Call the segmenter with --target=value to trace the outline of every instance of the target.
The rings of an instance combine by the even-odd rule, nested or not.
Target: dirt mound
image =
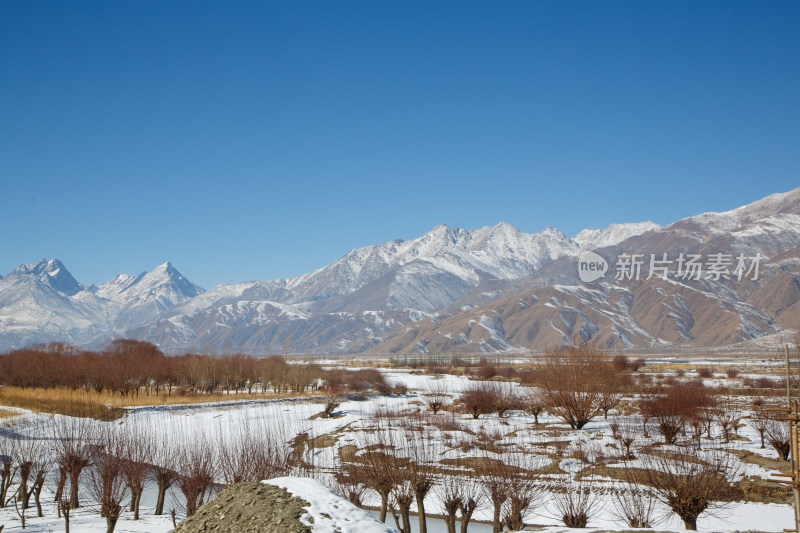
[[[309,502],[293,495],[283,488],[258,482],[244,482],[227,487],[215,499],[199,508],[196,514],[183,522],[173,532],[178,533],[269,533],[273,532],[298,533],[311,533],[312,529],[300,521],[300,517],[305,513],[304,507],[309,507]]]

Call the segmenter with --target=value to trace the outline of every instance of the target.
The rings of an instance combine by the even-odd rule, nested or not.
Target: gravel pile
[[[204,532],[225,533],[312,533],[311,528],[301,523],[300,518],[305,512],[303,508],[309,506],[309,502],[294,496],[283,488],[258,482],[244,482],[226,488],[215,499],[200,507],[195,515],[182,522],[173,532],[178,533],[199,533]]]

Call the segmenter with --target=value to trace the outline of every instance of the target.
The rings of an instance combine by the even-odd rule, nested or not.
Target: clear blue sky
[[[356,247],[420,235],[439,223],[473,228],[505,221],[531,233],[553,225],[571,236],[582,228],[649,219],[662,224],[704,211],[729,209],[800,184],[800,1],[629,2],[409,2],[59,1],[3,0],[0,7],[0,274],[43,258],[59,257],[82,283],[101,283],[118,272],[137,273],[169,260],[191,280],[207,288],[218,283],[284,277],[318,269]]]

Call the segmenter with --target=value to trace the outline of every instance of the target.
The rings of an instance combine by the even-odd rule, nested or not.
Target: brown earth
[[[306,512],[303,508],[309,506],[309,502],[294,496],[282,488],[257,482],[244,482],[227,487],[212,501],[200,507],[196,514],[182,522],[173,533],[311,533],[312,529],[301,522],[300,517]]]

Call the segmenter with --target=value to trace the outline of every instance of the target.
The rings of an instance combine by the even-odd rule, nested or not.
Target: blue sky
[[[323,266],[356,247],[420,235],[440,223],[473,228],[505,221],[531,233],[553,225],[571,236],[584,227],[645,220],[666,223],[704,211],[729,209],[800,185],[800,8],[797,2],[268,2],[177,1],[63,2],[0,1],[0,203],[4,221],[0,235],[0,275],[23,263],[58,257],[82,283],[101,283],[118,272],[139,273],[168,259],[191,280],[209,289],[213,284],[296,275]]]

